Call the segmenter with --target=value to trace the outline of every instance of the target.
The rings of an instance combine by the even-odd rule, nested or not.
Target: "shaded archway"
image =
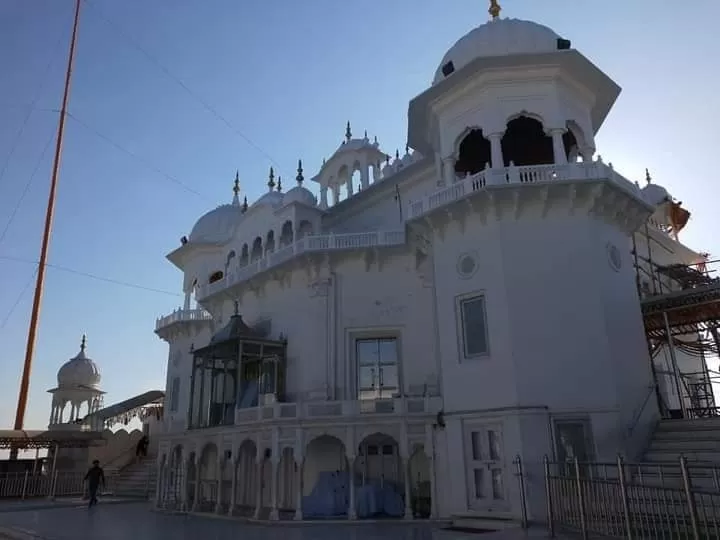
[[[226,259],[225,270],[225,274],[227,274],[229,269],[231,265],[235,260],[236,256],[236,252],[232,249],[228,254]]]
[[[263,257],[263,249],[262,238],[258,236],[253,242],[252,247],[250,254],[250,262],[256,261]]]
[[[280,247],[288,246],[292,244],[294,240],[293,235],[293,227],[292,222],[288,220],[284,222],[282,226],[281,231],[279,242]]]
[[[554,164],[554,155],[552,138],[545,134],[543,124],[538,120],[529,116],[522,115],[508,121],[506,131],[501,141],[504,165],[508,167],[512,161],[517,166]]]
[[[242,267],[246,266],[249,262],[249,249],[248,244],[244,244],[242,248],[239,262],[239,266]]]
[[[218,469],[218,447],[213,443],[207,443],[200,454],[200,459],[198,465],[198,478],[199,484],[197,509],[201,511],[214,511],[218,498],[218,487],[220,471]]]
[[[196,487],[198,483],[198,475],[197,456],[195,452],[191,452],[188,459],[186,473],[187,478],[185,495],[187,502],[187,509],[196,509]]]
[[[491,163],[491,146],[489,140],[485,138],[481,129],[472,129],[462,140],[458,149],[458,157],[455,166],[455,174],[461,177],[475,174],[485,169]]]
[[[298,226],[297,233],[297,240],[307,236],[311,236],[313,233],[313,227],[310,222],[306,220],[301,220]]]
[[[322,435],[311,440],[306,446],[302,474],[303,499],[302,504],[303,515],[306,519],[335,517],[347,515],[350,502],[350,485],[349,470],[345,446],[343,442],[337,438],[329,435]]]
[[[358,447],[354,469],[356,481],[356,503],[358,517],[362,518],[385,517],[403,517],[405,512],[405,478],[403,461],[400,455],[398,442],[391,436],[383,433],[375,433],[364,438]]]
[[[410,482],[410,490],[412,495],[411,506],[414,517],[426,519],[431,517],[432,507],[432,484],[430,460],[424,450],[423,446],[417,445],[414,449],[409,460],[408,471]]]
[[[270,253],[275,251],[275,235],[274,231],[270,230],[266,235],[265,248],[266,253]]]
[[[253,514],[257,501],[257,472],[256,457],[257,449],[254,441],[247,439],[241,445],[238,450],[236,469],[237,478],[236,485],[236,506],[242,515],[249,516]]]

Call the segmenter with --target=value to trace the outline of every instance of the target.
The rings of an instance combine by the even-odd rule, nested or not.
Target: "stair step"
[[[649,463],[665,463],[678,462],[681,456],[685,456],[689,462],[702,462],[709,465],[716,464],[720,465],[720,449],[710,450],[700,450],[687,448],[682,451],[664,450],[656,450],[652,449],[645,454],[645,461]]]
[[[677,440],[669,439],[651,441],[649,449],[650,452],[658,451],[661,452],[687,452],[701,451],[705,452],[720,451],[720,436],[717,440],[707,440],[703,439],[697,440]]]

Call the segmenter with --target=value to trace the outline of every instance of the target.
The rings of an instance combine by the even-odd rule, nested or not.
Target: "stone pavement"
[[[74,506],[67,505],[50,508],[30,508],[16,511],[8,510],[0,513],[0,537],[21,540],[198,540],[235,540],[239,538],[246,540],[354,540],[462,540],[470,539],[495,540],[518,540],[530,536],[536,538],[546,537],[545,531],[534,531],[533,535],[517,530],[477,535],[436,531],[430,523],[381,522],[350,524],[317,523],[249,524],[230,519],[199,516],[175,515],[153,512],[147,502],[116,504],[100,504],[89,511],[79,500]]]

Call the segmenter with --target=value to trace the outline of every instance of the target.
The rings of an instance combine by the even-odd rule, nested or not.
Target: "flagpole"
[[[51,232],[62,149],[62,144],[68,103],[71,78],[74,59],[79,19],[81,0],[76,0],[74,17],[64,89],[57,133],[57,137],[42,241],[32,308],[27,339],[24,363],[19,392],[14,428],[16,430],[22,430],[24,425],[32,363],[36,339],[44,282]],[[16,458],[18,449],[13,449]]]

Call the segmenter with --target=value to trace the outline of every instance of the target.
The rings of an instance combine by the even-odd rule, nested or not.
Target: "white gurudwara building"
[[[674,391],[673,377],[652,362],[638,291],[650,294],[659,281],[645,255],[651,240],[672,246],[662,264],[697,264],[703,257],[676,241],[678,206],[659,185],[631,182],[598,155],[594,139],[620,92],[619,86],[556,32],[535,22],[500,17],[494,1],[490,21],[469,32],[445,53],[427,89],[410,101],[406,153],[388,152],[366,134],[358,137],[348,122],[345,138],[317,170],[300,161],[292,188],[270,171],[265,194],[251,204],[241,196],[237,176],[232,201],[204,214],[167,258],[183,272],[184,306],[156,322],[156,333],[169,344],[165,430],[159,443],[159,505],[275,520],[338,516],[356,519],[376,515],[443,518],[464,513],[517,518],[525,505],[531,517],[544,514],[543,458],[615,461],[618,452],[631,458],[642,453],[664,403],[667,410],[691,409]],[[700,363],[680,350],[673,352],[673,362]],[[524,484],[516,476],[519,462],[524,468]],[[659,386],[658,399],[647,399]]]

